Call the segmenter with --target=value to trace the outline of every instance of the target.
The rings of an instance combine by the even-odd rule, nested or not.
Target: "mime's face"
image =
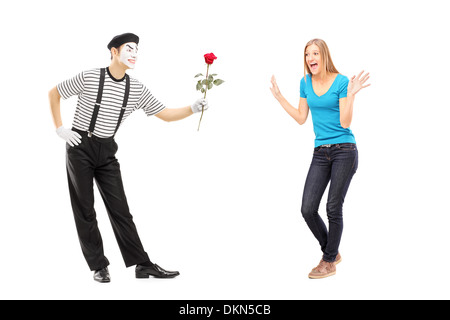
[[[136,43],[132,42],[130,42],[124,44],[120,52],[119,60],[127,66],[132,69],[134,69],[137,58],[138,51],[138,47]]]

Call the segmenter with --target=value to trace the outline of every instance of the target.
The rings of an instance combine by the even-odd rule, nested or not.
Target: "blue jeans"
[[[311,231],[320,244],[323,255],[323,260],[330,262],[334,262],[337,256],[343,229],[343,216],[342,211],[344,200],[352,178],[358,167],[358,151],[355,144],[351,143],[344,143],[342,144],[335,144],[330,147],[316,147],[304,187],[301,210],[302,215]],[[319,215],[318,211],[321,199],[329,182],[330,184],[326,208],[329,225],[329,231]]]

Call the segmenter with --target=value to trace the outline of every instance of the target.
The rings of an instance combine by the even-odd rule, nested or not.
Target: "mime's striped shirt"
[[[78,95],[78,100],[73,122],[72,126],[79,130],[88,131],[98,93],[100,74],[100,68],[84,71],[72,78],[62,82],[57,85],[57,89],[63,99],[66,99],[74,95]],[[113,136],[118,121],[124,98],[126,82],[125,77],[121,79],[115,79],[110,73],[107,67],[101,104],[99,110],[95,127],[93,134],[98,137],[105,138]],[[143,84],[130,76],[130,92],[127,104],[121,123],[135,110],[142,109],[149,116],[155,115],[165,109],[165,106],[157,100]]]

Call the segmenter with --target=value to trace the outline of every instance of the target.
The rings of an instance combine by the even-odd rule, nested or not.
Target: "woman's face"
[[[318,46],[314,44],[312,44],[306,48],[305,55],[305,59],[308,67],[311,74],[316,75],[320,73],[322,66],[320,51]]]

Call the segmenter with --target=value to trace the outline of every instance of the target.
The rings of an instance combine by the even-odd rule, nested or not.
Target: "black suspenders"
[[[117,124],[116,128],[114,132],[114,136],[117,131],[120,125],[126,108],[128,100],[130,89],[130,79],[127,73],[126,75],[126,84],[124,97],[122,107]]]
[[[100,68],[100,74],[99,87],[97,97],[88,132],[88,136],[91,137],[94,130],[102,98],[105,78],[105,68]],[[126,74],[126,85],[124,97],[122,106],[118,121],[114,132],[114,136],[118,129],[120,125],[127,105],[130,89],[130,79],[128,74]]]

